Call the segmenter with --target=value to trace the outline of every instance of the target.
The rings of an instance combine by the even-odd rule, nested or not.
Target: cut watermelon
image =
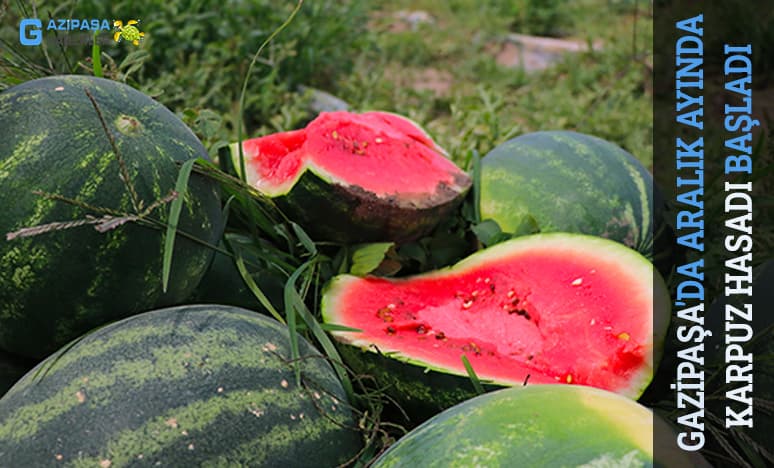
[[[461,201],[471,184],[469,176],[457,167],[420,127],[406,118],[386,112],[369,112],[358,114],[340,111],[321,114],[304,129],[275,134],[244,141],[242,145],[247,182],[263,194],[274,199],[285,213],[317,238],[340,242],[403,241],[414,239],[427,233]],[[238,145],[234,144],[231,151],[233,164],[238,170],[241,166]]]
[[[522,385],[527,379],[531,383],[567,383],[598,387],[636,399],[649,383],[663,342],[669,311],[668,295],[662,280],[649,261],[631,249],[609,240],[585,235],[556,233],[521,237],[476,253],[449,269],[404,279],[361,278],[345,275],[334,278],[324,295],[322,308],[324,321],[361,330],[332,332],[339,341],[364,350],[366,354],[345,346],[345,355],[350,356],[353,366],[370,374],[379,374],[400,393],[396,397],[411,404],[430,399],[436,408],[444,408],[466,396],[459,388],[472,390],[469,381],[450,386],[448,380],[438,389],[430,378],[409,382],[396,380],[403,373],[382,364],[364,365],[380,353],[385,357],[456,376],[467,376],[461,357],[466,356],[479,379],[498,385]]]

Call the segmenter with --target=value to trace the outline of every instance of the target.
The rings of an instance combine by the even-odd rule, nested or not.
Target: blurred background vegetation
[[[422,124],[461,164],[471,148],[482,154],[508,138],[531,130],[568,129],[594,134],[620,144],[649,166],[651,161],[652,118],[650,88],[652,25],[650,2],[630,0],[582,0],[577,2],[525,0],[452,0],[447,2],[392,0],[339,1],[317,0],[306,2],[293,22],[268,46],[248,84],[243,135],[252,136],[302,126],[310,117],[310,87],[334,94],[356,110],[379,109],[403,113]],[[196,131],[213,154],[226,143],[236,139],[239,93],[249,63],[261,42],[286,18],[296,2],[221,0],[46,1],[5,0],[0,2],[0,89],[42,74],[91,72],[91,46],[58,47],[55,41],[46,40],[47,47],[21,47],[18,40],[18,21],[23,17],[139,19],[146,36],[138,48],[129,43],[103,45],[102,58],[105,76],[134,85],[174,110]],[[569,54],[544,70],[528,70],[513,64],[513,55],[519,52],[511,37],[513,33],[558,37],[596,46],[595,50]]]

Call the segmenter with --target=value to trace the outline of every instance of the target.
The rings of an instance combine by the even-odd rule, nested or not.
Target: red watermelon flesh
[[[406,118],[386,112],[368,112],[359,114],[341,111],[322,113],[304,129],[271,135],[244,141],[243,146],[247,169],[247,180],[259,190],[271,196],[287,193],[305,170],[311,169],[323,179],[345,186],[356,186],[379,197],[398,195],[403,199],[414,197],[418,199],[427,198],[441,187],[449,187],[456,191],[464,191],[469,185],[469,177],[457,167],[420,127]]]
[[[405,279],[359,278],[345,275],[335,278],[324,296],[323,313],[326,322],[358,329],[363,332],[335,331],[334,335],[340,341],[443,372],[466,375],[461,356],[466,355],[479,379],[503,385],[521,385],[527,378],[530,383],[566,383],[593,386],[637,398],[652,378],[654,363],[654,343],[659,349],[665,332],[662,320],[658,331],[653,328],[653,314],[668,314],[668,301],[662,280],[655,276],[651,264],[636,252],[612,241],[583,235],[549,234],[524,237],[500,244],[472,256],[449,269]]]

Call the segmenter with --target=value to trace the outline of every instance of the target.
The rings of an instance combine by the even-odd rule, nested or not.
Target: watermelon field
[[[671,294],[676,289],[675,269],[689,254],[677,248],[670,199],[675,189],[653,175],[653,3],[624,0],[284,1],[12,1],[0,2],[0,399],[0,467],[238,466],[339,467],[559,467],[753,467],[774,465],[774,454],[763,430],[722,433],[722,406],[708,404],[708,443],[701,455],[678,451],[671,379],[675,365]],[[770,381],[759,383],[763,413],[774,407]],[[755,281],[770,282],[771,262],[758,262]],[[722,395],[722,383],[708,378],[707,401]],[[760,339],[752,344],[770,355],[770,343]],[[707,364],[719,373],[721,359]]]

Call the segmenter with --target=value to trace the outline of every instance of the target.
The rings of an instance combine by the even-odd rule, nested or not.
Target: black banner
[[[671,232],[662,233],[657,254],[670,260],[674,266],[667,280],[672,300],[671,323],[658,376],[649,390],[657,419],[666,420],[673,430],[655,423],[655,460],[666,466],[685,466],[686,456],[694,466],[774,466],[774,342],[772,301],[774,288],[774,228],[772,160],[774,152],[774,82],[774,2],[725,1],[721,2],[656,2],[654,10],[654,178],[668,205],[667,220]]]

